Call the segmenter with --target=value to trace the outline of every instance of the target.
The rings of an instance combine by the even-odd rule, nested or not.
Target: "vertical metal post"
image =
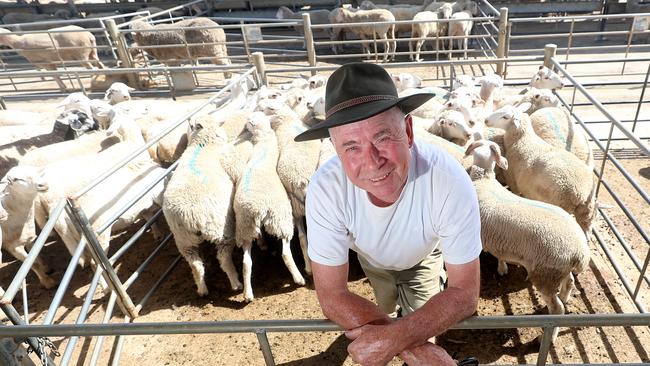
[[[86,237],[91,254],[96,263],[103,271],[109,286],[120,298],[120,305],[124,313],[134,318],[138,315],[133,303],[112,266],[106,254],[102,248],[85,214],[73,198],[67,198],[69,212],[73,222],[80,232]]]
[[[546,44],[544,50],[544,58],[543,65],[550,69],[554,68],[553,67],[553,62],[550,60],[556,56],[557,46],[558,45],[552,44]]]
[[[269,342],[266,333],[263,329],[260,329],[255,332],[262,352],[267,366],[275,366],[275,364],[273,356]]]
[[[637,17],[635,16],[634,15],[629,32],[626,48],[625,54],[624,58],[627,59],[628,57],[629,51],[634,35],[635,26],[637,21]],[[625,60],[622,66],[621,75],[623,75],[625,70],[626,64]]]
[[[106,24],[103,19],[100,19],[100,24],[103,30],[104,36],[105,37],[110,48],[111,53],[114,59],[118,61],[118,57],[115,52],[115,48],[116,48],[107,30]]]
[[[508,14],[508,8],[502,7],[500,10],[500,15],[498,29],[498,40],[496,54],[497,58],[504,58],[505,54],[507,38]],[[497,62],[497,74],[504,77],[505,71],[505,62]]]
[[[570,28],[569,35],[565,57],[565,60],[569,60],[570,53],[572,45],[574,28],[575,26],[575,19],[572,19],[571,25]],[[565,64],[567,65],[564,65],[565,70],[568,69],[569,64]]]
[[[267,85],[266,70],[265,64],[264,57],[262,52],[255,52],[252,54],[253,58],[253,62],[256,68],[259,78],[261,85]]]
[[[122,34],[118,31],[117,26],[114,19],[107,19],[106,22],[110,36],[113,42],[117,47],[117,51],[119,59],[122,63],[123,67],[127,68],[131,68],[133,67],[126,44],[126,40]],[[139,89],[140,87],[136,74],[132,73],[127,73],[127,78],[130,84],[134,87]]]
[[[632,127],[632,132],[635,132],[635,130],[638,119],[643,102],[645,92],[648,85],[648,81],[650,74],[650,63],[648,66],[648,70],[647,70],[644,82],[643,87],[641,90],[641,92],[635,115],[634,121]]]
[[[214,5],[212,1],[213,0],[205,0],[205,2],[207,14],[210,17],[212,17],[214,13]]]
[[[250,47],[248,43],[248,39],[244,20],[240,20],[242,36],[245,51],[248,58],[249,62],[252,62],[251,58],[252,58],[251,52],[250,51]]]
[[[546,364],[546,362],[550,348],[552,340],[552,336],[556,328],[553,326],[543,327],[544,332],[538,355],[538,358],[536,364],[537,366],[541,366]]]
[[[311,27],[311,22],[309,13],[303,13],[302,15],[304,31],[304,40],[306,47],[309,65],[315,68],[316,64],[316,58],[314,42],[313,35]],[[318,73],[314,70],[312,70],[311,73],[312,77]]]

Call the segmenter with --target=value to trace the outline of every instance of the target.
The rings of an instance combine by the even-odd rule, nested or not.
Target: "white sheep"
[[[455,75],[452,87],[452,91],[457,89],[463,87],[470,89],[474,89],[476,85],[476,82],[473,77],[474,76],[463,74],[459,75]]]
[[[418,76],[414,74],[410,73],[401,73],[394,75],[390,75],[396,87],[398,93],[411,88],[418,88],[422,86],[422,79]]]
[[[562,88],[564,84],[561,79],[559,75],[550,69],[544,66],[540,66],[537,72],[533,76],[528,86],[534,87],[540,89],[551,89],[553,90]]]
[[[548,308],[549,314],[563,314],[574,284],[573,273],[579,273],[587,268],[590,258],[590,250],[585,236],[580,227],[571,216],[561,209],[553,205],[520,197],[510,192],[494,179],[493,173],[473,165],[468,171],[478,196],[481,221],[481,240],[484,250],[495,256],[499,261],[498,273],[502,275],[507,274],[507,262],[523,266],[527,272],[527,279],[537,288]],[[552,335],[552,342],[556,339],[558,328]]]
[[[427,37],[439,35],[438,28],[439,23],[435,22],[438,18],[438,12],[425,11],[423,12],[419,12],[413,16],[413,21],[429,21],[431,22],[413,23],[411,26],[411,38],[419,38],[415,41],[409,41],[409,56],[410,60],[421,61],[420,55],[421,49],[426,40]],[[438,40],[436,37],[436,51],[439,49]],[[415,57],[413,54],[413,45],[415,42]]]
[[[487,121],[488,126],[493,126],[493,120],[508,120],[504,141],[509,167],[505,175],[506,181],[511,190],[526,197],[557,205],[574,215],[588,237],[595,214],[595,185],[593,181],[592,169],[574,155],[562,149],[556,148],[544,141],[534,132],[529,116],[521,111],[526,110],[529,106],[523,106],[513,110],[511,114],[492,115]]]
[[[231,65],[227,52],[225,31],[219,28],[219,24],[207,18],[198,17],[183,20],[172,24],[159,24],[154,26],[142,20],[131,21],[131,28],[134,32],[133,37],[139,46],[159,61],[170,66],[178,66],[187,61],[193,62],[198,58],[209,58],[212,63],[218,65]],[[173,47],[147,48],[147,46],[160,46],[168,45]],[[224,72],[224,78],[230,78],[230,72]],[[185,28],[181,30],[165,30],[170,28]],[[156,29],[156,32],[146,31]],[[185,46],[188,44],[197,44],[190,46]],[[202,27],[215,27],[213,28],[200,28]]]
[[[472,136],[473,132],[462,112],[451,109],[445,109],[439,113],[436,119],[437,124],[441,126],[442,133],[441,137],[445,138],[461,146],[464,146]]]
[[[108,102],[110,105],[114,105],[124,101],[127,101],[131,99],[130,92],[135,91],[135,89],[121,82],[113,82],[110,86],[106,91],[104,97],[104,101]]]
[[[215,124],[208,124],[196,123],[188,148],[179,160],[179,164],[165,189],[163,203],[163,211],[179,251],[191,267],[198,294],[203,297],[209,293],[205,280],[205,267],[199,251],[199,244],[204,241],[208,241],[215,245],[220,266],[227,275],[233,290],[242,289],[232,258],[232,253],[235,244],[234,237],[235,224],[232,203],[234,188],[233,182],[215,157],[220,155],[220,150],[227,142],[227,135]]]
[[[384,9],[390,11],[394,16],[396,21],[406,21],[413,20],[416,13],[421,12],[422,7],[418,5],[401,4],[397,5],[375,5],[371,0],[363,0],[359,6],[359,9],[364,10]],[[411,24],[406,23],[404,24],[395,24],[395,36],[398,37],[400,33],[407,33],[411,31]]]
[[[333,10],[334,13],[333,18],[335,23],[346,23],[351,24],[350,31],[358,35],[361,40],[363,40],[362,45],[364,52],[370,57],[371,53],[370,48],[366,40],[375,38],[384,45],[384,51],[383,62],[387,62],[389,57],[394,58],[394,54],[396,49],[395,33],[393,24],[379,24],[367,26],[352,26],[352,23],[367,22],[394,22],[395,18],[391,12],[385,9],[363,10],[351,11],[344,8],[338,8]]]
[[[449,48],[452,51],[454,40],[458,40],[458,49],[463,49],[464,53],[464,59],[467,59],[468,42],[468,38],[471,32],[473,25],[472,16],[478,12],[473,8],[477,7],[476,3],[471,3],[475,6],[468,10],[460,11],[452,14],[450,19],[448,32],[448,36],[453,37],[459,37],[454,39],[450,39]]]
[[[321,24],[330,24],[329,20],[330,10],[320,9],[307,12],[310,16],[310,20],[312,25]],[[276,14],[276,19],[293,19],[302,21],[302,15],[304,12],[297,13],[292,11],[286,6],[280,6]],[[324,28],[313,29],[314,38],[331,38],[331,30]],[[294,26],[295,31],[300,35],[304,37],[304,28],[302,24]]]
[[[262,112],[253,112],[246,126],[252,135],[253,149],[250,159],[241,178],[237,184],[233,205],[236,219],[236,242],[244,251],[243,266],[244,288],[244,297],[246,301],[252,301],[254,297],[251,285],[251,272],[252,268],[251,249],[253,240],[260,238],[262,227],[269,234],[281,239],[282,243],[282,257],[296,284],[304,285],[305,281],[295,264],[290,247],[290,241],[293,235],[293,219],[291,205],[285,189],[277,174],[277,163],[279,154],[277,137],[271,127],[269,117]]]
[[[89,69],[96,65],[100,69],[104,68],[97,55],[96,41],[93,34],[81,27],[72,25],[50,29],[50,33],[40,33],[17,35],[4,28],[0,28],[0,44],[14,49],[36,67],[48,70],[56,70],[61,61],[77,61],[84,67]],[[54,77],[61,90],[67,89],[59,77]],[[69,32],[76,30],[78,32]]]
[[[398,93],[399,97],[403,97],[419,93],[431,93],[435,95],[422,105],[411,112],[412,115],[428,119],[435,118],[438,113],[444,108],[444,104],[448,98],[449,93],[444,89],[436,87],[426,87],[422,88],[408,88]]]
[[[5,188],[0,193],[0,205],[5,213],[4,219],[0,219],[0,241],[1,247],[17,259],[23,261],[29,256],[25,248],[29,248],[36,238],[36,234],[32,204],[39,191],[47,190],[47,185],[41,181],[37,181],[36,190],[32,189],[29,181],[22,179],[22,174],[15,174],[11,173],[23,168],[13,167],[0,183]],[[49,275],[50,269],[43,259],[37,256],[32,268],[42,286],[49,289],[56,285],[56,281]]]

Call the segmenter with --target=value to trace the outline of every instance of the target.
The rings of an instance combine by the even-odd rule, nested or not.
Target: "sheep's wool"
[[[342,265],[348,261],[348,250],[352,249],[376,267],[391,270],[404,270],[412,267],[440,245],[445,262],[452,264],[463,264],[476,259],[481,252],[479,210],[475,191],[465,171],[450,155],[437,147],[416,141],[411,152],[408,180],[398,200],[388,207],[377,207],[371,203],[365,191],[355,186],[348,180],[338,157],[331,159],[318,170],[312,179],[307,192],[306,209],[309,249],[309,258],[318,263],[331,266]]]

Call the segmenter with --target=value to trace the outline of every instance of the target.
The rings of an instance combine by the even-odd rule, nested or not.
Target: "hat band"
[[[392,95],[370,95],[368,96],[364,96],[351,99],[340,103],[336,105],[329,109],[326,113],[326,118],[328,118],[335,113],[343,109],[349,108],[356,105],[374,101],[381,100],[388,100],[397,99],[397,97]]]

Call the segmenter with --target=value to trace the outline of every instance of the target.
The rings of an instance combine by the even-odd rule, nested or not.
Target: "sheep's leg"
[[[244,297],[245,301],[250,302],[254,300],[251,282],[252,267],[252,263],[251,252],[252,242],[247,242],[242,244],[243,254],[243,269],[244,291]]]
[[[559,315],[564,314],[565,310],[563,303],[560,300],[555,291],[549,295],[550,294],[540,293],[543,299],[547,305],[549,313],[553,315]],[[559,328],[555,328],[552,334],[552,342],[555,342],[558,334]],[[540,335],[539,340],[541,343],[543,335]]]
[[[301,285],[305,285],[305,281],[303,277],[297,267],[293,258],[290,246],[290,239],[282,239],[282,258],[287,268],[290,272],[293,278],[294,283]]]
[[[178,248],[182,256],[183,256],[190,266],[195,283],[197,287],[197,291],[198,295],[202,297],[208,294],[208,290],[204,279],[205,275],[205,269],[204,264],[199,252],[198,243],[191,243],[183,242],[183,248]]]
[[[464,59],[468,59],[468,52],[467,54],[468,48],[468,40],[467,35],[463,40],[463,41]]]
[[[305,264],[305,270],[308,275],[312,274],[310,262],[308,255],[308,246],[307,242],[305,226],[303,221],[301,217],[294,219],[295,225],[297,227],[299,240]]]
[[[574,277],[572,273],[569,273],[562,281],[560,287],[560,293],[559,297],[562,302],[566,306],[575,282]]]
[[[232,257],[232,252],[235,245],[231,243],[221,246],[217,247],[217,258],[220,264],[221,269],[226,273],[230,282],[232,290],[242,290],[242,285],[238,278],[238,274],[235,267]]]
[[[426,39],[422,38],[418,40],[416,44],[416,56],[415,61],[419,62],[423,60],[420,58],[420,54],[423,43],[424,45],[425,40]]]
[[[502,276],[507,274],[508,272],[508,266],[506,262],[502,260],[498,260],[498,270],[497,268],[498,274]]]
[[[37,276],[41,285],[47,289],[51,289],[56,285],[56,281],[46,274],[50,271],[48,267],[42,259],[42,258],[37,257],[31,269]],[[28,255],[23,244],[15,246],[13,245],[6,245],[4,248],[14,257],[22,262],[26,260]]]
[[[414,60],[413,49],[413,43],[416,41],[409,41],[409,60],[413,61]],[[415,58],[417,61],[417,56]]]
[[[381,36],[379,37],[384,40],[383,45],[384,43],[384,55],[381,61],[385,63],[388,62],[389,55],[391,54],[391,50],[392,46],[391,47],[392,42],[390,42],[386,35]]]

